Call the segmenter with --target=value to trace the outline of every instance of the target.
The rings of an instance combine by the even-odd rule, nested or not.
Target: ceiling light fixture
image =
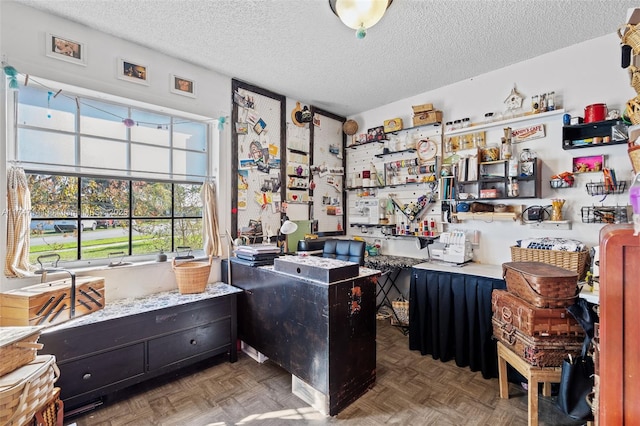
[[[365,37],[368,28],[370,28],[380,21],[386,11],[391,4],[393,0],[328,0],[332,10],[346,26],[356,30],[356,36],[359,40]]]

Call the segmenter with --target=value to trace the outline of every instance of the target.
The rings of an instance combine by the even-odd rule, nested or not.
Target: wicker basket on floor
[[[0,358],[0,376],[7,374],[31,362],[35,359],[37,350],[42,349],[43,345],[37,342],[40,336],[40,327],[10,327],[0,329]]]
[[[40,355],[32,362],[0,378],[0,424],[7,426],[22,426],[31,421],[37,410],[41,409],[50,399],[53,392],[54,384],[59,376],[59,371],[55,362],[55,355]]]
[[[525,261],[540,262],[560,267],[569,270],[578,274],[578,279],[583,279],[587,272],[588,266],[589,253],[585,250],[577,252],[573,252],[557,250],[531,249],[515,246],[511,246],[511,257],[513,262],[521,262]]]
[[[392,308],[395,314],[391,314],[391,325],[405,326],[409,324],[409,301],[403,298],[396,300],[392,301]]]
[[[212,256],[209,256],[208,262],[189,261],[182,263],[177,263],[175,259],[172,260],[172,266],[175,273],[179,291],[182,294],[186,294],[201,293],[205,290],[210,273],[212,261]]]

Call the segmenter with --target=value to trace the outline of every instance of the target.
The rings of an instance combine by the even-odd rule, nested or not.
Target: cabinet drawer
[[[42,353],[55,354],[58,362],[69,360],[106,350],[112,347],[121,346],[168,333],[177,330],[186,329],[211,323],[222,318],[229,318],[231,314],[231,302],[229,297],[222,297],[124,317],[98,323],[58,330],[53,332],[44,332],[39,341],[45,345]]]
[[[231,327],[229,318],[207,325],[194,328],[148,341],[149,363],[149,370],[152,371],[183,360],[221,348],[231,344],[231,340],[230,331]]]
[[[91,356],[67,363],[59,363],[60,377],[56,384],[61,390],[62,399],[67,399],[88,392],[140,375],[144,374],[144,343],[139,343],[130,346]]]

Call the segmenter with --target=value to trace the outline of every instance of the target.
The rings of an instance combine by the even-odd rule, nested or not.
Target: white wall
[[[41,78],[129,99],[137,102],[159,106],[166,110],[176,110],[215,119],[221,116],[229,116],[230,104],[231,78],[140,46],[131,41],[116,38],[83,26],[13,2],[0,1],[0,49],[2,59],[14,67],[22,74],[29,74],[34,79]],[[167,264],[154,264],[130,269],[100,271],[101,275],[107,276],[107,299],[139,295],[175,287],[175,278]],[[219,175],[219,192],[218,197],[221,229],[228,227],[230,212],[225,206],[229,206],[231,197],[228,180],[231,171],[229,161],[219,161],[229,157],[230,125],[219,135],[215,121],[212,126],[212,144],[212,173]],[[84,43],[86,47],[87,66],[82,66],[50,58],[45,55],[45,40],[47,32]],[[148,66],[149,74],[149,87],[117,79],[116,67],[119,57]],[[168,92],[171,73],[195,80],[197,99],[190,98]],[[3,276],[0,280],[0,292],[33,283],[34,279],[8,279]],[[0,174],[6,177],[6,149],[0,150]],[[0,228],[0,246],[6,247],[6,220],[2,220]],[[0,128],[6,129],[11,120],[7,121],[4,103],[0,110]],[[1,184],[0,207],[3,211],[6,207],[5,184]],[[0,134],[0,146],[6,148],[6,135],[3,130]],[[220,264],[216,264],[212,273],[215,280],[219,276]]]
[[[444,113],[443,122],[470,116],[472,122],[482,121],[485,112],[505,111],[504,100],[516,83],[518,91],[526,96],[524,107],[529,108],[531,95],[555,91],[557,106],[573,116],[583,116],[585,106],[595,103],[606,103],[608,108],[623,111],[627,100],[635,96],[634,90],[630,87],[627,71],[620,68],[620,54],[619,39],[616,34],[611,34],[448,86],[420,94],[349,117],[358,121],[361,130],[381,125],[385,119],[401,117],[407,128],[411,126],[412,105],[431,103]],[[526,205],[550,205],[550,198],[563,198],[567,200],[563,211],[565,218],[571,220],[573,227],[571,231],[540,230],[509,222],[486,223],[479,221],[471,221],[449,226],[453,229],[479,229],[481,233],[480,246],[474,250],[474,258],[482,263],[499,264],[510,260],[510,248],[517,238],[551,236],[574,238],[593,246],[598,244],[598,235],[601,224],[582,224],[580,212],[582,206],[600,205],[601,196],[591,197],[586,193],[585,183],[602,181],[602,173],[588,173],[576,176],[575,188],[551,190],[549,183],[550,175],[572,169],[572,157],[606,154],[606,165],[614,169],[619,179],[632,180],[632,168],[626,152],[626,145],[570,150],[562,150],[562,115],[542,121],[546,126],[546,137],[516,145],[517,149],[531,148],[543,162],[542,179],[542,199],[522,200]],[[426,253],[417,253],[413,239],[392,238],[384,242],[383,253],[411,257],[425,257]],[[604,205],[628,205],[628,192],[618,195],[608,195]],[[499,143],[502,126],[487,134],[487,142]],[[513,128],[523,127],[531,124],[524,123]]]

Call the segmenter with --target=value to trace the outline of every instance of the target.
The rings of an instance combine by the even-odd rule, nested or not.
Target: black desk
[[[420,350],[423,355],[430,354],[435,358],[445,362],[455,358],[456,365],[463,367],[469,366],[472,371],[481,371],[484,378],[497,377],[497,354],[496,343],[492,338],[492,330],[491,317],[492,313],[491,296],[493,289],[506,289],[505,280],[449,272],[433,271],[424,269],[412,268],[410,287],[410,306],[409,345],[411,350]]]
[[[369,256],[365,258],[365,267],[373,269],[380,270],[382,274],[378,281],[378,289],[376,293],[376,301],[381,293],[383,296],[382,301],[376,305],[378,311],[384,304],[391,308],[392,315],[394,315],[397,323],[401,323],[392,307],[392,303],[389,297],[390,290],[395,289],[401,295],[403,294],[397,286],[396,281],[403,269],[408,269],[417,264],[424,262],[424,260],[397,256],[382,255],[376,256]],[[408,331],[408,327],[400,325],[405,335]]]

